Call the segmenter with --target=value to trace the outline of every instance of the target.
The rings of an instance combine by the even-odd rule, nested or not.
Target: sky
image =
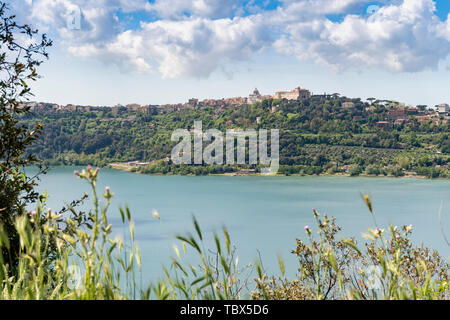
[[[336,92],[348,97],[388,99],[400,101],[410,105],[450,103],[450,0],[245,0],[11,0],[7,3],[19,20],[28,23],[46,33],[54,42],[49,59],[38,70],[42,77],[32,87],[36,100],[61,104],[108,105],[135,103],[144,104],[160,104],[185,102],[190,98],[217,98],[247,96],[256,86],[263,95],[300,86],[318,94]]]

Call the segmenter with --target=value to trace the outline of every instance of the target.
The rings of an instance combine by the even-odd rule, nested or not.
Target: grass
[[[341,229],[333,218],[313,210],[315,227],[305,226],[306,240],[297,239],[296,248],[291,252],[298,258],[299,266],[296,279],[286,279],[283,259],[278,258],[281,276],[277,278],[264,273],[261,260],[246,266],[241,266],[235,254],[236,248],[231,245],[230,234],[224,226],[220,233],[213,234],[213,248],[206,247],[206,239],[197,220],[193,216],[193,232],[175,236],[178,242],[175,246],[171,264],[163,268],[161,278],[145,288],[140,281],[141,271],[141,254],[134,238],[134,225],[129,208],[120,208],[122,223],[128,227],[127,240],[112,236],[112,226],[108,220],[108,211],[113,195],[108,186],[99,196],[97,186],[99,170],[88,166],[84,171],[74,173],[90,185],[92,197],[92,209],[88,212],[77,212],[73,206],[65,216],[45,209],[45,203],[38,203],[36,210],[25,212],[16,218],[15,226],[20,238],[19,263],[13,266],[7,255],[0,255],[0,299],[60,300],[175,299],[212,299],[235,300],[242,299],[245,291],[250,287],[252,299],[318,299],[385,299],[389,300],[450,299],[449,276],[449,264],[438,253],[427,248],[413,246],[409,239],[413,226],[396,227],[391,225],[385,230],[378,226],[370,198],[364,194],[363,198],[373,219],[373,226],[365,235],[367,242],[362,246],[358,245],[354,238],[336,239]],[[0,248],[7,253],[11,245],[7,232],[0,225]],[[160,217],[154,212],[155,219]]]

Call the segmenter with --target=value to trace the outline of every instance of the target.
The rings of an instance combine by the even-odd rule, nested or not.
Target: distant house
[[[344,102],[343,101],[342,106],[347,109],[354,108],[355,106],[353,102],[347,101],[348,102]]]
[[[389,110],[388,115],[387,115],[389,119],[395,120],[396,119],[405,118],[406,114],[406,113],[404,108],[397,108],[395,109]]]
[[[67,105],[65,108],[66,111],[74,112],[77,111],[77,106],[73,105]]]
[[[420,122],[426,122],[431,121],[432,117],[431,115],[418,115],[414,117]]]
[[[91,107],[89,106],[78,106],[77,109],[77,111],[82,112],[89,112],[91,111]]]
[[[144,166],[149,165],[149,162],[133,161],[129,162],[128,161],[128,165],[134,167]]]
[[[386,129],[391,127],[391,126],[390,122],[386,121],[378,121],[376,124],[376,128],[381,129]]]
[[[396,119],[394,122],[394,125],[400,125],[406,123],[407,121],[406,119],[398,118],[400,119]]]
[[[247,99],[242,97],[234,97],[232,98],[225,98],[223,101],[224,106],[239,106],[243,105],[247,103]]]
[[[138,110],[142,107],[138,104],[130,104],[126,105],[127,112],[128,111],[140,111]]]
[[[191,106],[196,107],[198,104],[199,100],[195,98],[192,98],[188,100],[188,104]]]
[[[116,105],[112,107],[111,110],[112,114],[114,115],[118,115],[121,107],[123,106],[120,105]]]
[[[139,110],[141,113],[146,114],[150,114],[151,110],[152,110],[152,106],[148,105],[144,105],[146,106],[142,106]]]
[[[353,119],[353,121],[362,121],[363,119],[363,117],[361,116],[354,116]]]
[[[411,107],[407,109],[407,114],[413,115],[411,114],[417,114],[419,111],[419,109],[414,107]]]
[[[441,104],[437,106],[437,112],[441,114],[448,114],[450,112],[450,108],[448,104]]]
[[[239,172],[241,174],[252,174],[256,173],[256,170],[254,169],[240,169]]]

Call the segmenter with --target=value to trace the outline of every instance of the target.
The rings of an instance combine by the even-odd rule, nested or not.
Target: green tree
[[[36,68],[43,62],[43,58],[49,58],[46,49],[52,44],[45,35],[38,36],[38,31],[25,24],[19,24],[15,16],[10,14],[6,3],[0,2],[0,222],[9,235],[10,250],[7,259],[11,264],[11,268],[16,264],[19,247],[19,242],[17,233],[14,227],[14,221],[16,217],[24,213],[27,204],[34,202],[40,197],[35,190],[37,175],[30,177],[25,173],[25,167],[33,165],[39,167],[39,173],[45,172],[45,169],[34,156],[27,154],[27,147],[33,144],[42,132],[42,126],[38,123],[32,128],[19,123],[18,117],[30,113],[30,108],[22,105],[32,96],[28,83],[38,78]]]

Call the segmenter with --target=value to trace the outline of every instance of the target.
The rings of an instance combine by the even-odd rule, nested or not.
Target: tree
[[[341,95],[338,93],[334,93],[330,96],[332,96],[332,98],[336,99]]]
[[[374,103],[372,102],[378,99],[371,97],[366,99],[366,100],[370,101],[371,105]]]
[[[28,83],[38,78],[36,68],[43,62],[43,58],[48,58],[47,48],[52,44],[44,33],[37,42],[38,32],[26,24],[18,24],[14,15],[9,15],[9,9],[5,3],[0,2],[0,223],[8,234],[10,249],[5,261],[10,261],[10,267],[14,268],[19,251],[19,242],[17,233],[14,227],[14,221],[17,216],[24,214],[27,205],[39,199],[39,194],[35,191],[38,175],[47,171],[33,155],[27,154],[27,148],[35,142],[43,131],[39,122],[32,128],[19,123],[19,117],[29,113],[31,108],[24,105],[32,95]],[[38,174],[29,178],[25,172],[25,168],[33,165],[39,168]]]
[[[424,111],[429,107],[426,105],[417,105],[417,107],[420,111]]]

